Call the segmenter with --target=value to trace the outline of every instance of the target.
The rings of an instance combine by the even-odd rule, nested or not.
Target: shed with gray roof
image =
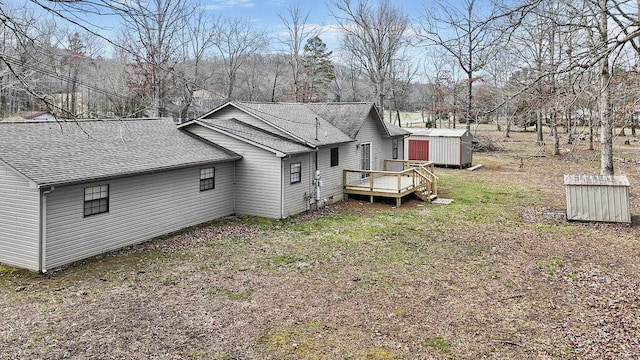
[[[32,270],[43,271],[108,251],[141,242],[172,231],[234,213],[234,190],[233,186],[234,164],[241,156],[217,145],[208,143],[176,128],[171,120],[120,120],[115,121],[42,122],[26,123],[0,123],[0,262]],[[205,179],[207,189],[202,189],[203,175]]]
[[[630,184],[626,176],[622,175],[571,174],[569,175],[564,175],[564,183],[566,190],[567,216],[567,220],[584,221],[618,222],[629,223],[631,222],[629,191]]]
[[[405,140],[406,158],[410,160],[418,160],[433,161],[436,165],[447,166],[451,166],[464,168],[472,165],[473,149],[472,137],[468,130],[464,129],[422,128],[405,128],[410,134]]]

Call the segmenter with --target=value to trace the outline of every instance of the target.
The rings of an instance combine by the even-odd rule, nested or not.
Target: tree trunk
[[[555,156],[560,155],[559,140],[559,138],[557,126],[557,116],[554,112],[551,116],[551,133],[553,140],[553,146],[552,155]]]
[[[599,112],[600,124],[601,128],[600,145],[601,164],[600,171],[602,175],[614,175],[613,156],[613,130],[611,114],[610,93],[610,85],[611,75],[609,69],[609,53],[607,39],[608,41],[608,19],[607,12],[608,0],[599,0],[600,14],[600,30],[602,45],[606,47],[607,52],[603,57],[601,61],[600,78],[600,96],[599,103],[600,107]]]
[[[511,124],[511,117],[507,117],[505,128],[504,138],[510,138]]]
[[[542,124],[542,115],[540,111],[538,111],[536,115],[537,115],[536,124],[536,130],[537,136],[536,145],[544,145],[543,135]]]

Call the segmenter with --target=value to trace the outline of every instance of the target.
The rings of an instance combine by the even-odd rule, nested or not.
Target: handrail
[[[401,171],[371,170],[366,170],[344,169],[343,172],[344,186],[358,189],[368,189],[373,191],[375,187],[381,190],[393,190],[399,193],[412,188],[429,188],[433,194],[436,190],[435,183],[437,176],[426,167],[432,166],[432,162],[423,162],[425,165],[415,166],[411,166],[406,169]],[[397,180],[393,182],[393,186],[390,186],[390,183],[374,185],[374,179],[382,176],[395,176]],[[412,180],[410,184],[406,186],[402,187],[402,176],[412,176]],[[366,175],[354,180],[348,180],[348,173]],[[392,162],[402,162],[408,164],[414,164],[410,161],[386,160]]]

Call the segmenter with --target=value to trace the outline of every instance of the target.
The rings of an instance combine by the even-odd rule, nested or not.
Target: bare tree
[[[318,35],[318,30],[306,23],[308,22],[309,12],[303,14],[300,9],[299,4],[293,4],[288,7],[286,15],[279,14],[278,16],[287,31],[285,35],[278,40],[287,48],[287,57],[292,73],[292,88],[293,96],[296,102],[302,101],[302,86],[301,82],[303,47],[307,40]]]
[[[224,65],[226,91],[225,96],[229,99],[233,99],[233,93],[236,83],[239,70],[251,56],[266,48],[268,41],[264,30],[259,30],[254,27],[253,23],[247,20],[232,18],[218,18],[215,20],[216,26],[214,33],[213,43],[217,50],[217,54],[222,58]]]
[[[180,61],[182,65],[181,94],[181,102],[179,114],[180,119],[189,119],[189,109],[193,101],[194,92],[198,90],[204,89],[206,80],[212,75],[203,72],[203,63],[209,50],[213,47],[214,41],[214,27],[211,23],[210,19],[201,7],[196,7],[196,9],[187,20],[181,32],[181,36],[182,54]]]
[[[156,117],[161,115],[163,97],[169,90],[169,83],[175,80],[176,65],[178,58],[175,54],[180,54],[179,34],[192,10],[187,5],[185,0],[133,0],[128,2],[128,11],[122,13],[124,27],[122,37],[126,51],[132,56],[134,61],[133,74],[137,78],[132,81],[131,85],[137,88],[141,93],[149,96],[151,110],[149,115]]]
[[[477,80],[476,75],[487,63],[503,33],[497,30],[495,22],[499,19],[497,8],[485,13],[489,14],[481,17],[476,0],[464,0],[461,7],[457,8],[449,3],[440,3],[436,9],[427,10],[420,25],[419,36],[425,46],[438,46],[454,58],[467,77],[466,118],[466,128],[470,129],[473,99],[473,82]]]
[[[408,17],[386,0],[380,2],[374,6],[366,0],[341,0],[335,3],[336,10],[332,12],[344,35],[342,45],[346,51],[350,52],[359,63],[360,67],[368,74],[374,93],[374,98],[382,114],[384,107],[384,99],[388,92],[393,71],[393,63],[401,60],[397,56],[402,54],[402,49],[409,43],[408,30],[409,22]]]

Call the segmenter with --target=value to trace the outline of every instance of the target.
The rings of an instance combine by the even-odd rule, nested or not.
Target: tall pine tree
[[[302,61],[303,79],[303,84],[304,88],[303,95],[303,102],[317,102],[326,101],[330,90],[329,85],[335,78],[334,68],[330,58],[332,52],[327,50],[326,45],[317,35],[308,40],[304,48]]]

